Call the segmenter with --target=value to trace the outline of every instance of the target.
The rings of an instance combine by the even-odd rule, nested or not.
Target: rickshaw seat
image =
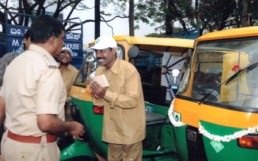
[[[165,122],[166,120],[166,116],[156,113],[146,111],[146,124],[147,126],[150,125],[160,124]]]

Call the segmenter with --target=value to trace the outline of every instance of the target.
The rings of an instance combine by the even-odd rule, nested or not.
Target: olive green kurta
[[[143,95],[141,81],[140,76],[136,68],[131,64],[123,60],[117,59],[111,68],[107,71],[105,67],[101,66],[96,70],[96,75],[104,74],[109,82],[109,86],[107,89],[104,99],[94,99],[94,103],[98,105],[104,105],[104,109],[103,132],[102,137],[103,141],[110,143],[121,144],[133,144],[143,140],[145,137],[145,124],[146,120]]]

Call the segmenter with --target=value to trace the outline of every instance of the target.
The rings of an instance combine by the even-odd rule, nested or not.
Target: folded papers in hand
[[[99,75],[93,78],[93,81],[95,81],[99,83],[102,87],[108,87],[109,85],[108,81],[105,75],[104,74],[100,74],[102,75]]]

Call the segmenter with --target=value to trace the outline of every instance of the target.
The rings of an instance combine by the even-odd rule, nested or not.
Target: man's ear
[[[53,34],[49,39],[48,42],[51,46],[55,48],[56,46],[56,42],[55,44],[56,40],[56,38]]]
[[[112,48],[112,53],[116,54],[116,48]]]

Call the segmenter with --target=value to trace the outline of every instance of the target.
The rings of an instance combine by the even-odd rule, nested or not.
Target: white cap
[[[94,49],[101,50],[103,49],[110,48],[117,48],[117,44],[113,37],[109,36],[100,36],[100,37],[96,39],[95,44],[95,45],[90,48]]]
[[[61,52],[65,51],[69,52],[71,57],[73,56],[73,53],[71,49],[66,47],[63,47],[61,51]]]

